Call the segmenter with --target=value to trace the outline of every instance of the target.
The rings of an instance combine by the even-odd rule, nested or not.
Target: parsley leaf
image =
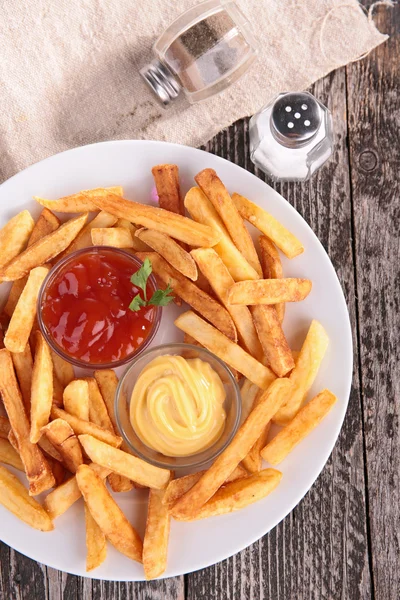
[[[167,306],[174,298],[170,295],[173,290],[172,289],[169,282],[165,290],[159,289],[155,292],[153,294],[151,298],[148,303],[149,305],[162,306]]]
[[[147,305],[147,301],[142,299],[140,295],[138,294],[137,294],[130,303],[129,308],[131,310],[134,312],[139,311],[142,306],[146,306]]]
[[[152,265],[150,259],[146,258],[143,263],[143,264],[139,270],[131,276],[131,283],[136,286],[140,288],[144,293],[145,302],[147,300],[147,293],[146,291],[147,281],[149,277],[152,272]]]
[[[146,258],[141,268],[136,273],[131,276],[131,283],[141,289],[144,294],[144,299],[138,294],[134,297],[128,308],[134,312],[139,311],[141,307],[150,305],[157,306],[167,306],[174,298],[170,295],[173,290],[169,283],[168,284],[165,290],[159,289],[154,292],[150,300],[147,300],[147,295],[146,290],[148,278],[152,272],[152,265],[150,260]]]

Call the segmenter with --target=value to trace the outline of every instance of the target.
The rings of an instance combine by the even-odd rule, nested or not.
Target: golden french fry
[[[114,472],[126,477],[146,487],[161,489],[165,488],[169,481],[171,474],[169,470],[159,468],[148,463],[123,451],[113,448],[90,435],[80,435],[79,440],[90,459],[101,466],[111,468]]]
[[[153,229],[167,234],[174,238],[193,246],[211,246],[216,244],[219,240],[219,234],[207,226],[195,222],[185,217],[163,209],[126,200],[114,195],[111,195],[106,198],[96,199],[96,203],[99,209],[104,210],[121,218],[127,219],[135,224],[140,225],[149,229]]]
[[[307,404],[299,410],[292,420],[266,445],[261,453],[262,457],[269,463],[273,465],[279,464],[294,448],[299,443],[312,431],[329,412],[337,400],[336,396],[326,388],[316,396]]]
[[[36,331],[36,343],[35,356],[32,374],[31,401],[31,421],[30,442],[37,443],[42,435],[41,430],[49,421],[53,396],[53,367],[50,350],[41,333]]]
[[[115,432],[119,431],[115,416],[115,397],[118,384],[118,378],[114,370],[110,369],[106,369],[102,370],[94,371],[94,377],[96,381],[113,427]],[[121,445],[122,449],[124,444]]]
[[[278,250],[272,241],[264,235],[259,236],[260,256],[260,260],[263,272],[263,277],[266,279],[279,279],[283,278],[283,272],[282,265]],[[285,303],[279,303],[275,305],[279,320],[282,324],[284,318],[285,308]]]
[[[90,402],[89,387],[88,381],[81,379],[77,379],[70,382],[64,390],[63,395],[63,402],[66,412],[83,420],[89,421],[89,406]]]
[[[102,228],[111,227],[116,224],[117,220],[115,216],[101,210],[94,218],[93,220],[86,224],[66,250],[62,254],[59,258],[63,258],[69,254],[78,250],[81,249],[92,246],[91,230],[95,228]]]
[[[34,196],[34,199],[40,204],[53,211],[61,213],[84,213],[98,210],[95,200],[100,197],[107,196],[111,194],[117,196],[123,196],[123,188],[120,186],[113,186],[106,188],[97,188],[88,190],[84,190],[78,193],[55,200],[49,200]]]
[[[117,448],[121,445],[122,440],[123,439],[109,431],[98,426],[91,422],[80,419],[53,405],[51,412],[51,418],[53,419],[60,418],[68,422],[76,435],[88,434],[104,442],[104,443]]]
[[[293,385],[293,388],[287,403],[283,405],[274,417],[273,421],[280,425],[285,425],[292,420],[304,402],[305,398],[315,379],[328,346],[329,339],[324,329],[320,323],[313,319],[302,347],[294,369],[291,373],[289,378]]]
[[[11,444],[8,439],[4,439],[0,438],[0,462],[11,466],[19,470],[24,472],[24,467],[20,457],[17,451]]]
[[[4,340],[4,344],[7,349],[14,353],[23,352],[27,345],[36,314],[37,304],[37,300],[41,286],[50,269],[43,266],[32,269],[30,273],[26,284],[17,303],[9,324]]]
[[[161,575],[165,571],[167,564],[167,557],[170,528],[170,516],[167,508],[163,503],[164,490],[158,490],[150,489],[145,533],[143,543],[143,564],[145,576],[147,580],[153,579]]]
[[[0,269],[3,269],[13,259],[23,251],[27,244],[35,224],[33,219],[28,210],[24,210],[12,218],[8,222],[0,231]]]
[[[64,359],[51,349],[51,355],[55,374],[59,381],[62,387],[65,388],[74,378],[74,369],[72,365]]]
[[[206,502],[197,512],[184,517],[174,517],[178,520],[188,521],[201,519],[228,513],[241,509],[265,497],[273,491],[279,483],[282,477],[282,473],[274,469],[266,469],[257,473],[236,481],[230,483],[218,490],[211,499]]]
[[[185,213],[183,204],[181,198],[179,180],[179,173],[178,166],[173,164],[161,164],[153,167],[152,171],[157,191],[159,204],[160,208],[179,214],[184,215]]]
[[[60,453],[67,468],[71,473],[75,473],[77,469],[83,462],[82,451],[77,437],[69,424],[65,421],[61,419],[56,419],[51,422],[41,429],[41,433],[44,433],[50,442],[56,449]]]
[[[0,392],[8,417],[12,430],[11,432],[15,437],[18,449],[29,483],[29,487],[30,495],[36,495],[53,487],[55,481],[49,464],[36,444],[32,444],[29,439],[30,427],[28,419],[25,411],[21,394],[18,386],[10,353],[5,348],[0,351]]]
[[[10,423],[7,417],[1,415],[0,418],[0,438],[3,439],[8,439],[8,436],[10,432],[11,426],[10,428]]]
[[[22,352],[12,353],[12,359],[17,377],[27,415],[30,416],[31,398],[31,389],[33,366],[33,360],[29,342],[28,342]]]
[[[148,251],[152,249],[149,246],[136,237],[136,232],[140,227],[135,226],[134,224],[129,221],[125,219],[117,219],[116,226],[126,228],[130,233],[132,237],[132,247],[133,251]]]
[[[100,566],[105,560],[107,551],[106,546],[106,537],[92,516],[86,504],[85,505],[85,518],[86,540],[87,553],[86,562],[86,571],[88,572]]]
[[[191,255],[185,250],[175,241],[167,235],[158,231],[150,230],[143,228],[136,231],[135,236],[136,237],[143,241],[160,255],[179,272],[193,281],[196,281],[198,276],[196,264]]]
[[[45,510],[37,501],[30,497],[27,490],[15,475],[10,472],[4,467],[0,466],[0,503],[18,518],[32,527],[41,531],[50,531],[54,529],[51,519]]]
[[[242,465],[251,473],[253,473],[261,470],[262,461],[261,460],[260,451],[264,446],[266,442],[270,426],[270,422],[268,422],[257,440],[242,461]],[[261,399],[262,390],[247,379],[243,383],[241,390],[242,406],[242,423]]]
[[[278,377],[283,377],[294,368],[295,363],[276,311],[275,306],[271,305],[256,305],[251,307],[251,313],[253,317],[254,324],[266,358],[267,363]]]
[[[4,310],[5,314],[11,318],[16,306],[18,301],[27,282],[29,276],[25,276],[20,279],[13,282],[9,294],[6,305],[5,304]]]
[[[111,228],[93,228],[91,231],[91,238],[93,246],[109,246],[119,248],[133,248],[133,240],[130,231],[124,227],[113,227]]]
[[[34,244],[30,246],[15,258],[6,266],[0,270],[0,281],[13,281],[25,276],[30,270],[43,264],[55,257],[68,247],[84,225],[87,219],[87,213],[66,222],[53,232],[40,239]]]
[[[224,223],[233,241],[245,258],[261,278],[262,274],[261,267],[253,241],[228,191],[214,170],[208,168],[198,173],[195,177],[196,182],[208,198]]]
[[[241,395],[241,403],[242,407],[241,422],[243,423],[247,418],[251,412],[255,404],[256,398],[261,395],[262,391],[256,384],[252,383],[249,379],[245,379],[243,383],[240,391]]]
[[[63,459],[61,455],[54,447],[45,436],[42,436],[38,443],[38,445],[45,454],[48,460],[50,458],[61,463]]]
[[[63,407],[63,387],[60,382],[55,372],[54,367],[54,362],[53,365],[53,404],[58,407]],[[32,346],[32,341],[31,344]]]
[[[175,321],[175,325],[184,332],[190,335],[211,352],[215,354],[224,361],[231,367],[239,372],[263,389],[267,388],[276,377],[271,370],[255,359],[238,345],[233,342],[214,327],[202,319],[197,315],[191,311],[187,311],[179,316]]]
[[[282,302],[296,302],[304,300],[310,292],[312,287],[312,283],[309,279],[293,278],[285,278],[281,279],[262,279],[255,281],[248,281],[238,282],[233,285],[228,296],[228,300],[231,304],[248,305],[266,304],[269,305]]]
[[[270,422],[265,425],[263,432],[260,435],[258,439],[244,459],[242,460],[242,464],[247,471],[251,473],[256,473],[260,471],[262,467],[262,461],[261,452],[262,448],[266,445],[269,433],[271,422]]]
[[[54,478],[55,478],[55,487],[61,485],[64,481],[66,473],[67,472],[63,464],[60,462],[49,457],[47,457],[51,465],[52,470]]]
[[[92,516],[107,538],[116,549],[130,558],[142,563],[142,542],[137,532],[128,521],[109,493],[100,477],[86,465],[81,465],[76,474],[76,480],[79,488]]]
[[[223,262],[213,248],[203,248],[190,251],[199,268],[208,280],[217,297],[229,312],[233,320],[237,330],[239,340],[248,352],[255,358],[260,361],[263,359],[263,352],[252,317],[248,308],[244,306],[234,306],[228,302],[228,295],[231,288],[234,284],[234,280]]]
[[[213,496],[236,467],[248,453],[261,434],[265,426],[286,399],[292,386],[288,379],[276,379],[262,395],[259,401],[246,420],[240,427],[229,446],[222,452],[211,466],[191,489],[175,503],[171,510],[172,515],[176,518],[186,519],[195,516],[203,505]]]

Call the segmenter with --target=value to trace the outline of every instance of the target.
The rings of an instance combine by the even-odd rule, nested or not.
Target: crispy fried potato
[[[209,500],[199,509],[197,513],[193,513],[185,517],[174,517],[178,520],[191,521],[229,513],[245,507],[269,495],[278,485],[282,477],[282,473],[274,469],[266,469],[260,472],[230,483],[219,489],[210,500]]]
[[[185,519],[194,517],[201,508],[217,491],[239,463],[243,460],[259,437],[266,425],[282,404],[286,400],[292,386],[288,379],[277,379],[270,385],[269,389],[262,394],[259,401],[246,420],[240,427],[229,446],[221,453],[212,465],[192,488],[176,502],[170,511],[175,518]]]
[[[81,465],[76,474],[76,481],[92,516],[107,538],[116,549],[130,558],[142,563],[142,542],[137,532],[126,518],[107,490],[101,478],[86,465]]]
[[[72,365],[51,349],[51,355],[55,374],[64,389],[74,378],[74,369]]]
[[[0,438],[3,439],[8,439],[8,436],[10,432],[11,426],[10,428],[10,423],[7,417],[1,415],[0,418]]]
[[[30,246],[15,258],[6,266],[0,270],[0,281],[13,281],[25,276],[30,270],[47,262],[58,255],[70,245],[84,225],[87,219],[87,213],[66,222],[55,231],[40,239],[34,244]]]
[[[104,562],[107,553],[106,542],[106,537],[92,516],[86,504],[85,505],[85,518],[86,540],[87,553],[86,562],[86,571],[88,572],[98,567]]]
[[[31,421],[30,442],[37,443],[42,435],[41,430],[49,421],[53,395],[53,367],[50,350],[41,333],[36,331],[36,343],[35,356],[32,374],[31,401]]]
[[[61,213],[84,213],[98,210],[95,200],[98,198],[110,195],[121,196],[123,195],[123,188],[120,186],[113,186],[106,188],[97,188],[88,190],[84,190],[78,193],[55,200],[49,200],[34,196],[34,199],[40,204],[53,211]]]
[[[25,276],[20,279],[13,282],[9,294],[6,305],[5,304],[4,310],[5,314],[11,318],[16,306],[18,301],[27,282],[29,276]]]
[[[179,272],[193,281],[196,281],[198,276],[196,264],[191,255],[169,236],[160,232],[143,228],[136,231],[135,236],[143,241],[160,255]]]
[[[36,444],[32,444],[29,439],[30,429],[29,422],[24,407],[22,398],[15,375],[11,356],[8,350],[4,349],[0,351],[0,392],[10,423],[11,427],[17,443],[18,449],[29,483],[29,491],[30,495],[36,495],[53,487],[55,481],[49,464]]]
[[[270,426],[270,421],[265,426],[259,437],[242,461],[242,464],[251,474],[261,470],[262,462],[260,454],[261,449],[265,446]],[[242,405],[242,422],[244,421],[260,400],[262,393],[261,389],[246,379],[241,389]]]
[[[263,352],[252,317],[248,308],[244,306],[234,306],[228,302],[228,296],[230,289],[234,284],[234,280],[223,262],[214,249],[210,248],[194,249],[191,253],[197,263],[198,267],[208,280],[217,297],[229,312],[233,320],[237,330],[239,340],[242,346],[255,358],[260,361],[263,359]]]
[[[45,454],[47,459],[50,458],[61,463],[63,459],[61,455],[54,447],[45,436],[42,436],[38,443],[38,445]]]
[[[136,236],[136,231],[141,228],[136,226],[129,221],[125,219],[117,219],[116,226],[126,228],[130,233],[132,237],[132,249],[135,251],[149,251],[152,249],[137,237]]]
[[[263,277],[266,279],[283,279],[283,270],[281,260],[277,249],[271,240],[262,234],[259,238],[260,254],[260,260],[263,272]],[[277,303],[275,306],[279,320],[282,324],[284,318],[285,308],[285,303]]]
[[[250,308],[256,330],[260,341],[268,364],[278,377],[283,377],[294,368],[295,363],[276,311],[275,306],[271,305],[255,305]]]
[[[59,486],[60,485],[64,482],[67,471],[63,464],[60,462],[49,457],[47,457],[52,469],[53,475],[55,479],[55,487]]]
[[[190,215],[196,222],[209,226],[217,232],[220,236],[220,240],[214,247],[214,249],[220,257],[228,269],[235,281],[254,280],[259,278],[259,274],[247,261],[235,245],[230,237],[229,233],[212,204],[199,187],[193,187],[187,193],[185,197],[184,204]]]
[[[22,396],[27,416],[30,417],[31,401],[31,389],[33,366],[33,359],[29,343],[27,343],[23,351],[24,352],[11,353],[14,366]]]
[[[266,445],[269,433],[271,422],[268,422],[264,428],[258,439],[253,446],[249,452],[242,461],[242,464],[246,470],[250,473],[256,473],[260,471],[262,467],[262,461],[261,452],[262,448]]]
[[[312,399],[310,402],[300,409],[293,419],[265,446],[261,453],[263,458],[269,463],[273,465],[279,464],[294,448],[299,443],[310,433],[329,412],[337,400],[336,396],[329,390],[325,389]]]
[[[115,397],[118,384],[118,378],[114,370],[110,369],[106,369],[102,370],[94,371],[94,377],[96,381],[110,419],[114,429],[114,431],[118,431],[118,427],[115,415]]]
[[[64,390],[63,395],[63,403],[66,412],[82,420],[89,421],[89,406],[90,402],[89,385],[88,381],[83,379],[77,379],[70,382]]]
[[[312,283],[309,279],[291,278],[284,278],[279,280],[269,279],[261,279],[257,281],[250,281],[238,282],[233,285],[228,296],[228,301],[232,304],[247,305],[266,304],[268,305],[283,302],[296,302],[304,300],[310,292],[312,287]]]
[[[249,263],[256,271],[261,278],[262,276],[262,270],[253,241],[228,191],[216,173],[213,169],[205,169],[199,173],[194,177],[196,182],[211,202],[217,212],[224,223],[233,241],[242,254]]]
[[[67,468],[71,473],[75,473],[77,469],[83,462],[82,451],[78,439],[70,425],[62,419],[59,418],[54,420],[41,429],[41,432],[45,434],[50,442],[56,449],[60,453]]]
[[[189,311],[180,315],[175,321],[175,325],[184,332],[190,335],[205,347],[227,363],[231,367],[237,370],[254,383],[263,389],[267,388],[276,377],[271,370],[255,359],[239,346],[233,342],[214,327],[202,319],[191,311]]]
[[[80,419],[53,405],[51,412],[52,419],[60,418],[68,422],[74,431],[75,435],[88,434],[98,439],[111,446],[118,448],[122,442],[122,438],[114,434],[109,431],[98,426],[91,422]]]
[[[69,246],[62,254],[59,258],[63,258],[69,254],[83,248],[90,247],[92,244],[91,231],[95,228],[104,228],[111,227],[116,224],[117,220],[115,216],[101,210],[93,219],[93,220],[86,224]]]
[[[60,382],[55,372],[54,367],[54,363],[53,365],[53,404],[58,407],[62,408],[63,406],[63,387]]]
[[[4,344],[7,349],[14,353],[23,352],[27,345],[37,311],[37,301],[41,286],[49,271],[49,267],[41,266],[31,270],[26,284],[17,303],[9,324],[4,340]]]
[[[17,517],[32,527],[41,531],[50,531],[54,529],[51,519],[45,510],[37,501],[30,497],[26,489],[16,476],[11,473],[4,467],[0,466],[0,503]]]
[[[90,459],[97,464],[111,468],[114,472],[126,477],[146,487],[161,489],[165,488],[169,481],[171,474],[169,470],[158,468],[146,462],[123,451],[113,448],[90,435],[80,435],[79,440]]]
[[[157,191],[159,204],[160,208],[179,214],[184,215],[185,213],[183,203],[181,199],[179,179],[179,173],[178,166],[173,164],[161,164],[153,167],[152,171]]]
[[[127,228],[123,227],[114,227],[110,228],[95,228],[91,229],[91,238],[93,246],[107,246],[119,248],[133,248],[133,242],[131,234]]]
[[[170,516],[167,508],[163,503],[164,490],[160,490],[150,489],[145,533],[143,543],[143,564],[145,576],[147,580],[153,579],[161,575],[165,571],[167,564],[167,557],[170,528]]]
[[[120,218],[124,218],[138,225],[165,233],[176,239],[195,247],[200,246],[214,246],[219,240],[219,234],[207,226],[195,222],[185,217],[163,209],[127,200],[111,195],[109,197],[95,200],[99,208],[115,215]]]
[[[243,383],[240,391],[241,395],[241,407],[242,405],[241,424],[246,420],[255,405],[256,398],[262,394],[262,391],[260,387],[253,383],[249,379],[245,379]]]
[[[273,421],[280,425],[285,425],[292,420],[304,402],[305,398],[315,379],[328,346],[329,339],[324,329],[320,323],[313,319],[296,363],[295,367],[291,373],[289,378],[293,385],[292,392],[286,404],[277,413],[274,417]]]
[[[23,251],[27,244],[35,224],[33,219],[28,210],[24,210],[12,218],[8,222],[0,231],[0,269],[3,269],[13,259]]]
[[[11,444],[8,439],[4,439],[0,438],[0,462],[11,466],[23,472],[24,472],[24,467],[18,452]]]

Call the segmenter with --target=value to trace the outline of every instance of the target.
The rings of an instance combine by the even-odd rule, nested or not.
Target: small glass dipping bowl
[[[182,343],[173,343],[152,348],[143,353],[131,363],[121,378],[116,392],[115,405],[115,411],[116,419],[120,433],[134,454],[151,464],[158,467],[174,470],[179,469],[197,469],[215,459],[229,445],[237,430],[241,415],[241,398],[239,388],[228,366],[213,354],[204,348]],[[226,414],[225,427],[219,439],[210,447],[198,453],[184,457],[174,457],[166,456],[149,447],[142,442],[132,427],[130,420],[130,399],[137,379],[142,370],[154,359],[166,355],[177,355],[186,358],[198,358],[208,363],[220,377],[225,389],[226,395],[224,406]]]

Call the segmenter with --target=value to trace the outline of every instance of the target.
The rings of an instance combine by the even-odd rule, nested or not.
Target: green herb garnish
[[[146,258],[143,263],[142,267],[131,277],[131,283],[142,290],[144,295],[144,299],[138,294],[134,297],[129,306],[129,309],[135,312],[141,309],[141,307],[150,305],[157,306],[166,306],[173,300],[173,296],[169,295],[173,291],[169,283],[165,290],[159,289],[155,291],[149,300],[147,300],[147,282],[149,277],[152,272],[152,265],[150,260]]]

